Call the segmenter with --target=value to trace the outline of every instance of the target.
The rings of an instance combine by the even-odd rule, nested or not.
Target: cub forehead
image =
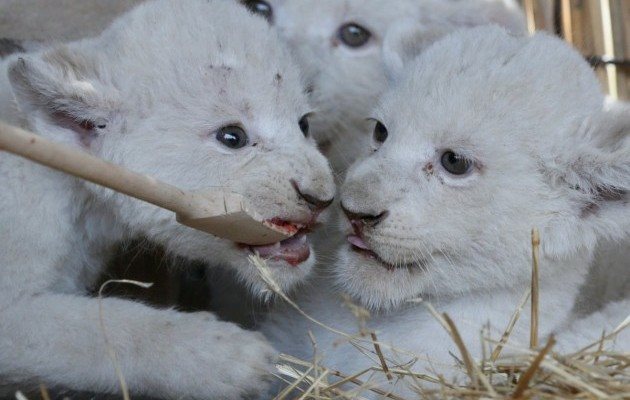
[[[601,110],[604,99],[599,84],[592,70],[579,53],[558,39],[542,34],[531,36],[515,36],[498,27],[483,27],[458,31],[435,43],[408,65],[402,79],[385,95],[378,113],[386,119],[404,121],[414,127],[426,127],[431,134],[460,135],[450,139],[463,139],[468,135],[475,141],[506,136],[533,139],[573,134],[571,130]]]
[[[185,1],[157,0],[142,4],[115,22],[98,40],[99,53],[103,54],[103,63],[117,63],[129,68],[138,68],[145,76],[154,72],[162,74],[183,71],[197,75],[203,72],[200,66],[215,66],[223,69],[222,73],[241,70],[254,70],[267,73],[272,77],[280,70],[285,80],[299,79],[298,72],[291,67],[293,63],[290,54],[281,44],[276,32],[263,20],[250,14],[245,8],[230,0],[189,0]]]
[[[301,76],[289,52],[266,21],[251,14],[243,7],[231,0],[189,0],[183,1],[157,0],[144,3],[120,18],[99,37],[71,44],[72,49],[97,65],[94,77],[105,84],[114,86],[131,104],[156,104],[159,99],[186,99],[190,106],[195,103],[213,104],[213,98],[246,109],[248,104],[241,104],[245,98],[254,103],[283,104],[292,110],[296,107],[305,112],[307,108]]]
[[[509,98],[512,93],[524,104],[541,95],[555,98],[564,94],[572,94],[585,101],[587,108],[594,104],[599,105],[603,101],[598,82],[592,70],[579,53],[560,39],[541,33],[530,36],[512,35],[502,28],[493,26],[458,31],[435,43],[423,54],[418,57],[408,71],[407,82],[417,87],[426,85],[428,92],[440,90],[448,94],[459,94],[470,93],[469,97],[484,95],[481,100],[492,96],[496,99]],[[561,104],[566,103],[569,99],[564,99]],[[426,84],[433,81],[431,85]]]

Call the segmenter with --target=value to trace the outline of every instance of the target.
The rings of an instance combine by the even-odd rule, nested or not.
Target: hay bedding
[[[459,349],[459,354],[452,354],[456,367],[466,381],[447,381],[443,376],[415,373],[412,366],[422,358],[416,357],[402,365],[385,358],[381,349],[385,347],[400,354],[409,355],[406,351],[379,342],[376,333],[362,329],[358,334],[352,335],[327,326],[304,313],[280,288],[272,279],[264,260],[254,255],[250,259],[268,286],[269,294],[273,293],[293,307],[305,318],[331,331],[357,348],[357,356],[371,356],[375,361],[374,367],[361,371],[339,371],[326,368],[326,360],[318,356],[316,339],[312,336],[313,358],[305,361],[283,353],[278,361],[276,377],[287,386],[273,400],[327,400],[362,399],[369,395],[391,400],[436,399],[630,399],[630,352],[612,351],[615,338],[623,329],[630,329],[630,316],[611,333],[603,332],[599,340],[574,353],[563,354],[554,350],[555,340],[552,336],[540,346],[537,342],[536,313],[539,307],[537,295],[538,237],[535,231],[532,236],[532,288],[523,297],[501,337],[491,337],[488,327],[481,327],[480,336],[485,351],[481,360],[474,360],[460,336],[456,323],[446,314],[439,314],[431,304],[416,300],[426,307],[448,333]],[[97,399],[130,398],[122,375],[120,376],[122,396],[83,394],[56,394],[53,398],[44,385],[36,392],[26,395],[19,391],[15,393],[15,400],[80,399],[84,398]],[[510,335],[528,301],[532,304],[531,348],[515,347],[510,341]],[[363,328],[370,313],[346,298],[345,302]],[[403,397],[395,393],[404,387],[409,388],[418,395]],[[129,284],[144,286],[151,285],[128,280]],[[116,368],[115,354],[110,354]],[[106,326],[101,328],[106,336]]]
[[[401,354],[407,354],[404,350],[391,347],[379,342],[375,333],[364,331],[354,336],[327,326],[307,315],[289,298],[280,289],[272,279],[263,260],[256,257],[251,258],[270,290],[292,306],[305,318],[337,334],[357,348],[357,356],[370,356],[375,362],[371,368],[361,371],[338,371],[326,368],[326,361],[318,356],[316,339],[311,336],[313,359],[304,360],[283,354],[277,366],[277,377],[287,386],[274,400],[294,399],[308,400],[359,399],[376,394],[384,399],[401,400],[412,400],[412,397],[401,397],[395,393],[403,387],[410,388],[422,399],[630,399],[630,352],[612,350],[616,336],[624,329],[630,329],[630,316],[611,333],[602,332],[601,339],[574,353],[563,354],[554,350],[556,342],[552,335],[546,343],[538,344],[537,310],[545,304],[538,304],[538,249],[541,242],[535,229],[532,233],[532,286],[516,309],[502,336],[497,338],[491,337],[488,326],[481,328],[480,335],[485,350],[481,360],[474,360],[460,337],[456,323],[446,314],[439,314],[429,303],[423,303],[448,333],[461,353],[452,355],[456,361],[455,366],[466,378],[465,382],[447,381],[442,376],[413,373],[412,368],[420,356],[404,364],[395,364],[385,358],[381,350],[382,345]],[[515,347],[510,341],[510,335],[527,301],[531,303],[532,315],[530,348]],[[370,312],[345,300],[363,327]]]
[[[607,350],[615,334],[603,336],[602,340],[573,354],[562,354],[552,351],[555,343],[553,337],[540,349],[535,350],[510,348],[510,352],[520,352],[520,354],[496,359],[485,358],[466,369],[466,362],[460,361],[460,368],[468,374],[470,383],[448,382],[439,376],[423,375],[411,372],[412,364],[402,365],[376,365],[370,369],[349,374],[338,371],[327,369],[323,360],[300,360],[284,354],[278,366],[278,378],[291,385],[275,399],[357,399],[370,392],[381,395],[384,399],[411,400],[411,397],[402,397],[396,394],[396,389],[405,386],[412,388],[421,399],[509,399],[529,398],[546,399],[630,399],[630,353],[620,353]],[[483,336],[488,347],[497,346],[499,341]],[[375,354],[379,342],[372,340]],[[356,337],[363,343],[372,339]]]

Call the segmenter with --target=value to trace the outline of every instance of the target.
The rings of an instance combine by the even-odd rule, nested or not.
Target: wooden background
[[[613,59],[620,61],[622,65],[609,64],[597,66],[597,72],[604,88],[611,97],[624,100],[630,100],[630,0],[520,0],[526,12],[530,31],[537,29],[544,29],[555,33],[561,36],[576,47],[587,57],[593,56]]]

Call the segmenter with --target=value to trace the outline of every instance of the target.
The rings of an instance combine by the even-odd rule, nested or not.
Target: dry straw
[[[316,340],[310,335],[314,348],[314,360],[302,360],[289,355],[281,355],[277,368],[279,379],[288,385],[275,399],[306,400],[360,399],[376,397],[397,400],[428,399],[630,399],[630,353],[610,350],[615,338],[622,329],[630,328],[630,316],[610,334],[603,333],[600,340],[572,354],[564,354],[554,351],[555,337],[549,337],[541,349],[538,343],[538,310],[545,305],[539,303],[538,284],[540,236],[537,230],[532,230],[532,285],[519,303],[502,336],[497,340],[490,338],[486,331],[482,331],[483,348],[492,349],[479,360],[473,359],[454,322],[447,314],[440,314],[431,305],[420,300],[414,302],[423,303],[450,336],[456,345],[462,361],[452,368],[459,369],[469,378],[466,384],[446,381],[443,377],[412,372],[413,362],[399,366],[385,357],[381,349],[386,348],[402,354],[410,353],[378,341],[375,332],[362,332],[356,335],[346,333],[317,321],[299,308],[297,304],[287,297],[273,280],[264,261],[256,256],[249,258],[271,290],[287,302],[303,316],[321,327],[341,336],[357,349],[357,356],[369,356],[375,361],[373,366],[361,371],[338,371],[326,367],[326,360],[318,357]],[[521,348],[510,344],[510,335],[529,299],[531,302],[530,348]],[[398,396],[396,388],[409,387],[417,394],[410,396]],[[505,349],[509,349],[510,356],[502,356]],[[423,357],[415,356],[416,361]],[[354,304],[353,309],[360,309]]]
[[[364,330],[355,335],[343,332],[318,321],[307,314],[281,290],[280,286],[274,281],[264,260],[257,256],[250,257],[251,263],[255,266],[270,290],[292,306],[305,318],[345,339],[356,348],[359,356],[372,356],[375,366],[351,373],[329,369],[318,355],[316,339],[309,333],[314,350],[312,360],[302,360],[289,355],[281,355],[277,366],[278,378],[288,385],[274,400],[322,400],[363,399],[367,396],[394,400],[437,399],[630,399],[630,353],[610,350],[610,346],[619,332],[630,327],[630,316],[609,334],[603,333],[599,340],[572,354],[563,354],[554,351],[555,339],[551,336],[543,348],[538,348],[538,330],[536,322],[538,318],[538,277],[540,237],[535,229],[532,233],[532,286],[519,303],[502,336],[496,341],[482,331],[483,348],[491,348],[490,356],[474,360],[460,335],[455,322],[446,314],[439,314],[432,305],[419,300],[412,301],[423,304],[448,333],[458,348],[462,360],[457,367],[470,379],[467,385],[446,381],[443,376],[423,374],[412,371],[413,364],[422,357],[416,356],[412,362],[399,365],[388,360],[382,352],[383,348],[407,355],[413,354],[377,340],[376,333]],[[119,378],[123,399],[131,399],[113,348],[109,342],[104,319],[102,292],[107,285],[116,283],[130,284],[146,288],[152,284],[126,280],[113,280],[105,283],[99,290],[99,318],[108,353]],[[510,344],[509,339],[526,303],[530,299],[532,308],[530,348],[522,349]],[[349,304],[354,314],[363,324],[369,313],[357,305]],[[404,397],[396,394],[396,387],[411,387],[417,395]],[[49,400],[50,396],[45,386],[40,386],[40,395],[43,400]],[[16,400],[29,400],[19,390],[15,395]],[[515,355],[501,356],[506,347]]]

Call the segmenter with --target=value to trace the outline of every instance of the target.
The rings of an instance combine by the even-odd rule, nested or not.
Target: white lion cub
[[[336,191],[328,165],[308,133],[309,106],[297,68],[269,25],[229,1],[215,0],[168,1],[147,2],[119,19],[101,36],[5,60],[0,78],[2,118],[124,166],[191,190],[224,187],[247,195],[268,220],[308,228]],[[269,260],[273,274],[286,289],[305,278],[315,260],[304,233],[274,246],[250,248],[183,227],[168,212],[0,152],[0,375],[3,383],[17,384],[26,380],[90,391],[115,391],[118,382],[99,323],[99,300],[85,296],[117,242],[138,235],[146,236],[179,256],[233,268],[244,282],[259,292],[263,285],[247,257],[255,251]],[[259,333],[247,332],[208,313],[185,314],[171,310],[157,310],[138,303],[108,298],[101,301],[108,340],[132,392],[168,398],[236,398],[253,395],[264,389],[275,353]]]
[[[469,0],[455,4],[442,0],[311,0],[290,1],[284,0],[239,0],[251,10],[266,17],[278,30],[294,51],[309,83],[311,101],[317,109],[311,120],[314,136],[336,172],[344,172],[357,157],[365,154],[365,144],[369,143],[369,136],[365,134],[369,126],[365,119],[380,95],[387,88],[388,80],[381,54],[387,32],[403,19],[414,19],[418,24],[427,26],[426,33],[433,38],[444,34],[445,29],[435,32],[430,32],[436,24],[462,27],[493,23],[501,24],[516,32],[522,32],[525,28],[524,17],[520,9],[509,0]]]
[[[559,39],[539,33],[532,37],[511,35],[496,26],[459,31],[436,43],[404,68],[397,83],[384,97],[374,113],[373,155],[352,165],[341,191],[341,201],[347,217],[347,246],[342,247],[332,269],[336,286],[378,313],[367,324],[380,341],[401,351],[383,350],[392,369],[414,359],[405,350],[420,357],[413,371],[452,374],[458,348],[425,306],[410,303],[420,298],[452,317],[474,357],[481,357],[480,330],[489,321],[495,337],[501,334],[531,282],[531,228],[541,229],[540,330],[543,337],[557,329],[569,315],[600,238],[627,238],[630,233],[629,204],[621,197],[630,187],[630,149],[627,143],[612,151],[598,147],[598,130],[604,97],[593,71],[578,53]],[[307,330],[312,330],[324,365],[349,375],[380,364],[369,344],[365,355],[330,332],[308,323],[298,316],[279,312],[270,317],[265,330],[283,352],[304,357],[313,356]],[[357,321],[330,290],[331,282],[319,281],[299,303],[306,312],[337,329],[355,334]],[[528,347],[529,311],[523,312],[511,340]],[[395,388],[376,381],[396,393],[405,393],[413,380],[402,379]]]

